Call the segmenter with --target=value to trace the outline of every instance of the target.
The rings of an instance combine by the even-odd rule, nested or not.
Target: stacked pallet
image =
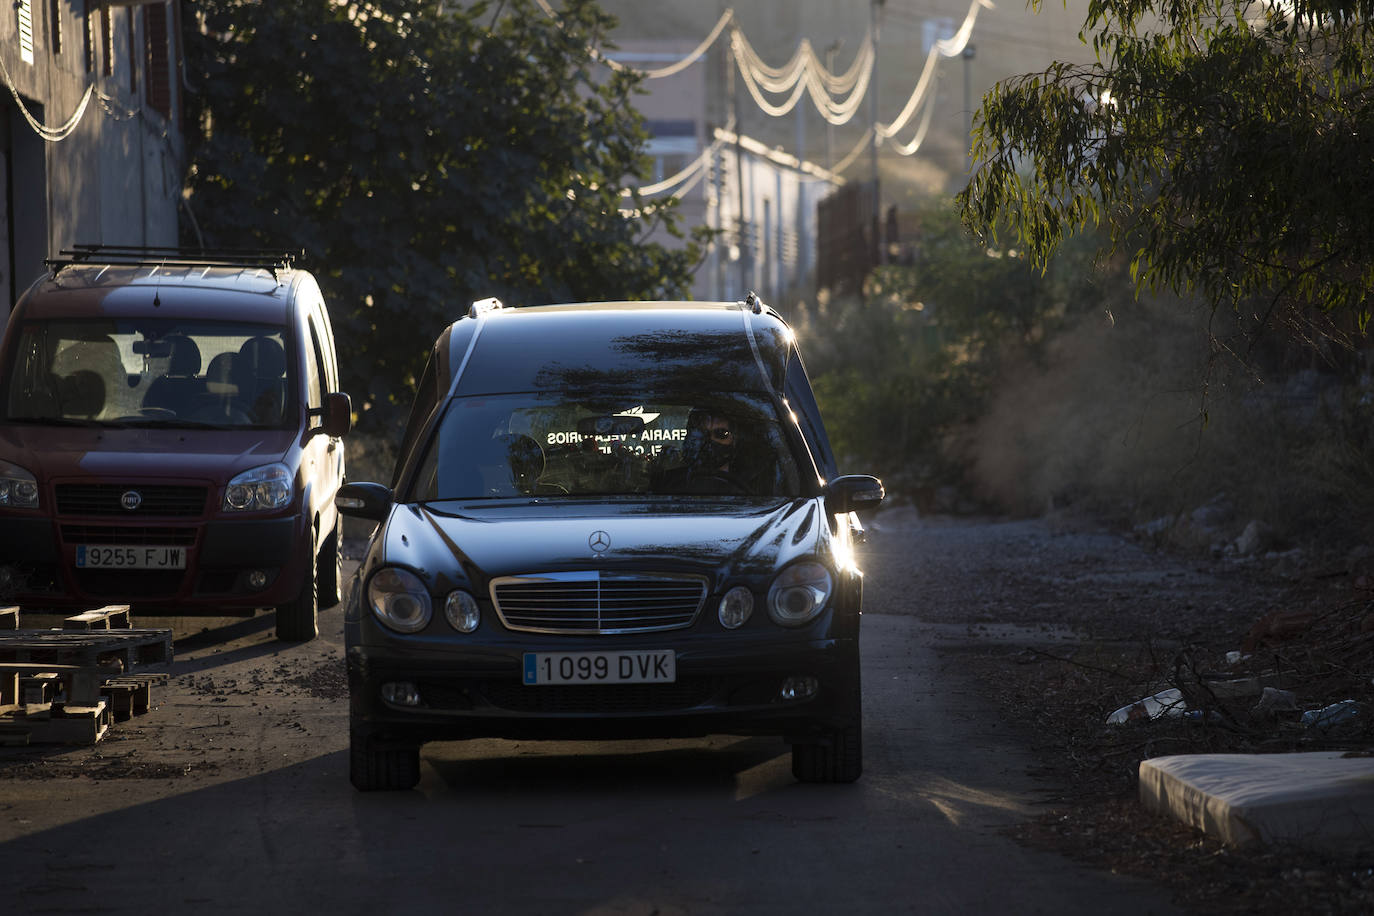
[[[94,744],[106,735],[114,721],[149,711],[153,687],[167,684],[167,674],[133,672],[136,667],[172,662],[172,631],[168,629],[133,629],[127,606],[118,605],[87,612],[65,620],[63,629],[0,629],[0,744]],[[10,616],[0,613],[0,623]]]

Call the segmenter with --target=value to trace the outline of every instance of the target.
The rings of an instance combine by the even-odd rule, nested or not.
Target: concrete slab
[[[1289,843],[1324,852],[1374,846],[1374,757],[1347,757],[1343,751],[1284,754],[1210,754],[1166,756],[1141,762],[1139,773],[1139,793],[1145,807],[1174,817],[1231,845]]]

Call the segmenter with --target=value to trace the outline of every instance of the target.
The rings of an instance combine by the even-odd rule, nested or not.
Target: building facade
[[[13,0],[0,13],[0,76],[5,88],[0,104],[0,282],[6,313],[20,293],[44,271],[43,259],[75,244],[176,246],[185,152],[181,123],[183,72],[180,48],[180,3],[167,0]]]

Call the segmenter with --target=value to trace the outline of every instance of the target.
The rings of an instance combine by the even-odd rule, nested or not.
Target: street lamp
[[[962,52],[962,58],[964,62],[964,67],[966,131],[968,136],[967,144],[968,168],[972,168],[972,132],[973,110],[971,78],[971,72],[972,62],[976,55],[976,48],[974,44],[968,42]]]

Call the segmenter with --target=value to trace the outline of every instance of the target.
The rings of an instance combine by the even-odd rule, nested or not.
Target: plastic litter
[[[1107,719],[1107,724],[1124,724],[1131,721],[1156,719],[1166,716],[1177,717],[1184,713],[1186,706],[1181,691],[1176,688],[1171,688],[1142,699],[1116,710]]]
[[[1301,721],[1304,726],[1326,729],[1344,723],[1349,722],[1359,717],[1362,711],[1359,703],[1351,699],[1347,699],[1327,706],[1317,710],[1310,710],[1302,714]]]

